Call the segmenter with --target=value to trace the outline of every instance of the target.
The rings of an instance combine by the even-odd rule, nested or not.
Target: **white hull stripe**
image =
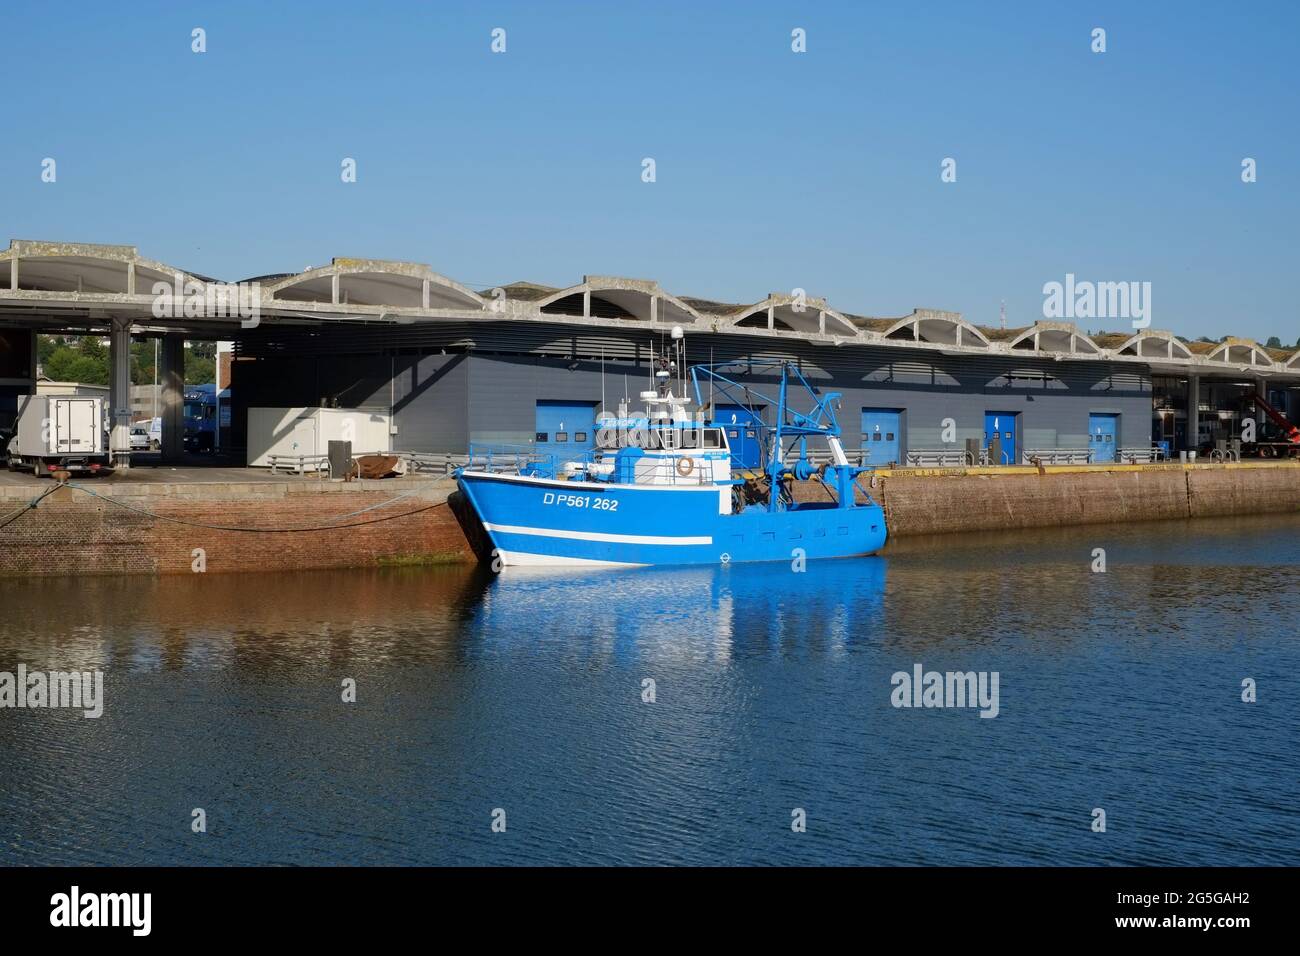
[[[712,536],[686,537],[675,537],[644,535],[634,535],[576,531],[495,524],[485,522],[483,526],[486,530],[509,534],[517,534],[574,540],[647,545],[712,545],[713,541]]]
[[[498,555],[501,559],[503,568],[528,569],[565,567],[570,568],[596,569],[615,567],[643,567],[639,564],[536,554],[525,552],[498,550]]]

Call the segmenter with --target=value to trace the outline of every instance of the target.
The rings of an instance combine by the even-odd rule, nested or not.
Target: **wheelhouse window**
[[[703,440],[703,430],[692,426],[685,426],[678,432],[677,437],[679,442],[678,447],[682,449],[695,450],[704,447]]]

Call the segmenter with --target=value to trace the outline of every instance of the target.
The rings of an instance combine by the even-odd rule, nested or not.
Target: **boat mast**
[[[787,399],[787,365],[782,362],[778,404],[775,416],[775,429],[769,465],[769,485],[768,508],[770,513],[778,510],[779,493],[783,468],[782,455],[782,441]]]

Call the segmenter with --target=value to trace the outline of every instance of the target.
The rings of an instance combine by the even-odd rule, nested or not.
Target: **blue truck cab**
[[[187,386],[184,392],[184,425],[183,440],[185,450],[191,452],[211,452],[215,449],[218,424],[217,392],[214,384]],[[230,388],[221,390],[220,399],[223,410],[229,409]]]

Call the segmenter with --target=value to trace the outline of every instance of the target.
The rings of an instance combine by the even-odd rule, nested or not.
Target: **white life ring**
[[[675,466],[678,476],[687,477],[694,473],[695,465],[693,458],[686,456],[678,458]]]

